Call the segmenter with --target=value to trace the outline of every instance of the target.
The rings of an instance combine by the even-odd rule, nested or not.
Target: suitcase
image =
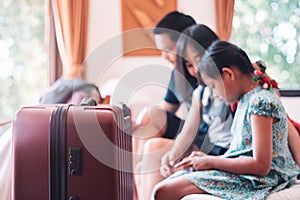
[[[13,174],[12,181],[13,199],[20,200],[42,200],[46,199],[55,200],[90,200],[94,199],[115,200],[128,200],[133,199],[133,190],[131,124],[130,113],[129,109],[124,105],[121,107],[107,105],[89,106],[57,105],[38,105],[40,106],[24,107],[18,111],[13,122],[13,149],[12,168]]]

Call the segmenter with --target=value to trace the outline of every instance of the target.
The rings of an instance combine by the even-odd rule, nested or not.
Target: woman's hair
[[[197,78],[190,75],[187,70],[186,61],[184,57],[185,50],[187,45],[191,45],[199,54],[202,57],[207,49],[214,41],[219,39],[217,35],[208,27],[202,24],[195,24],[185,29],[179,37],[176,45],[177,45],[176,69],[177,73],[175,73],[175,80],[176,88],[178,88],[179,93],[182,99],[186,101],[191,101],[191,95],[194,88],[193,88],[197,82]]]
[[[253,73],[254,69],[250,60],[246,53],[242,49],[235,45],[231,43],[224,41],[218,40],[212,43],[212,44],[207,50],[198,66],[198,70],[201,74],[203,73],[210,77],[211,78],[215,78],[215,79],[220,75],[222,74],[222,68],[227,67],[229,68],[233,66],[237,67],[238,70],[245,74],[248,74]]]

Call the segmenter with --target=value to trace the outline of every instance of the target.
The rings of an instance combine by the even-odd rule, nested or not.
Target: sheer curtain
[[[50,39],[49,46],[49,53],[50,71],[51,75],[50,78],[51,82],[61,76],[63,78],[85,78],[85,68],[82,64],[86,56],[87,36],[88,12],[89,0],[49,0],[50,12],[49,18],[50,18],[49,24],[51,29],[51,18],[54,23],[55,31],[54,33],[53,30],[48,30]],[[60,64],[59,60],[61,60],[62,65],[62,69],[60,69]],[[57,46],[53,45],[56,41]],[[59,52],[59,57],[57,52]]]
[[[215,0],[216,21],[216,25],[217,33],[220,39],[225,40],[229,40],[230,38],[231,33],[232,29],[232,22],[234,11],[234,0]]]

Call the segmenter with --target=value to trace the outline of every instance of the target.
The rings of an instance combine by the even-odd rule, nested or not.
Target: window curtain
[[[61,59],[62,65],[62,78],[85,78],[85,68],[82,64],[86,57],[87,36],[88,12],[88,0],[50,0],[51,11],[52,11],[55,29],[55,39],[57,43],[57,48]],[[58,64],[58,66],[51,70],[52,76],[57,76],[60,72],[55,49],[53,46],[52,57],[52,66]],[[49,61],[51,62],[51,58]]]
[[[229,40],[230,38],[231,33],[232,29],[232,22],[234,11],[234,0],[215,0],[215,4],[216,20],[216,25],[217,33],[220,39],[223,40]]]
[[[48,60],[48,67],[49,81],[49,85],[52,85],[56,80],[62,76],[62,60],[61,60],[57,44],[57,39],[55,31],[55,27],[53,11],[51,4],[51,0],[48,0],[47,3],[47,12],[46,10],[47,15],[45,25],[46,23],[46,29],[45,34],[47,50]]]

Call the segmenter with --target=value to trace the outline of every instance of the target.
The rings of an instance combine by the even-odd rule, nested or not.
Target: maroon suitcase
[[[131,142],[131,126],[130,111],[124,104],[122,108],[106,105],[93,106],[51,105],[45,106],[24,107],[18,111],[13,122],[13,186],[13,199],[22,200],[42,200],[46,199],[55,200],[89,200],[93,199],[116,200],[128,200],[133,199],[133,188]]]

